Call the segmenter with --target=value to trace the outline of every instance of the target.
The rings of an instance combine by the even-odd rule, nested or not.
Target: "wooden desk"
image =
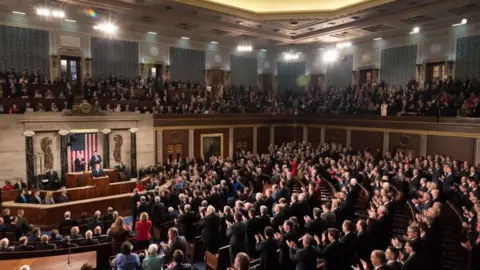
[[[132,180],[123,182],[112,183],[105,185],[101,185],[96,181],[99,179],[92,179],[96,185],[85,186],[83,187],[67,188],[67,195],[72,201],[76,201],[89,199],[122,194],[132,192],[136,185],[136,181]],[[58,191],[53,191],[53,197],[55,198],[61,195],[61,190],[56,190]],[[141,183],[146,184],[150,181],[150,177],[146,177],[141,180]],[[48,191],[44,190],[39,191],[43,199]]]
[[[81,200],[58,204],[48,205],[26,204],[15,203],[12,201],[4,202],[2,206],[4,208],[9,208],[14,213],[23,208],[25,217],[30,223],[43,229],[48,229],[57,228],[59,223],[64,219],[64,214],[66,211],[70,211],[73,219],[80,219],[81,212],[85,212],[89,215],[92,215],[96,210],[100,210],[104,214],[108,207],[113,207],[114,210],[119,212],[119,216],[126,216],[130,215],[130,206],[128,203],[129,198],[134,194],[132,193],[122,194]],[[113,183],[108,186],[92,188],[103,188],[108,190],[111,188],[122,183]],[[162,185],[160,189],[165,189],[171,186],[172,182],[170,179],[166,184]],[[89,188],[77,188],[80,190]],[[135,181],[130,182],[135,183]]]
[[[93,178],[91,172],[87,171],[83,171],[85,172],[73,172],[67,173],[66,182],[65,184],[67,188],[81,187],[91,185],[93,185],[92,180]]]
[[[92,251],[88,252],[80,253],[68,255],[63,255],[44,257],[31,258],[8,260],[0,261],[0,269],[19,269],[22,265],[27,265],[36,270],[53,270],[76,269],[80,269],[83,264],[88,263],[94,268],[98,267],[97,266],[97,251]],[[70,265],[67,265],[68,259],[70,255]]]
[[[119,181],[119,173],[117,169],[113,168],[111,169],[104,169],[104,171],[109,178],[110,183],[115,183]]]
[[[93,185],[98,186],[108,186],[110,183],[109,177],[108,176],[105,176],[101,177],[93,178],[92,183],[93,181]]]

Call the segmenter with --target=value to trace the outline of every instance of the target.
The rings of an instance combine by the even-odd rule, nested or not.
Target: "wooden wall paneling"
[[[270,128],[268,127],[258,127],[257,132],[257,149],[258,153],[266,153],[268,150],[269,143],[270,137]]]
[[[188,158],[189,140],[189,136],[188,129],[180,129],[178,130],[163,130],[163,148],[163,153],[158,153],[162,155],[163,155],[163,159],[164,163],[167,159],[169,154],[169,146],[173,146],[180,145],[182,146],[181,156],[184,158]],[[175,149],[172,150],[175,152]]]
[[[475,149],[475,138],[466,138],[443,136],[436,136],[432,135],[428,136],[427,145],[427,155],[433,155],[438,154],[451,156],[454,159],[463,161],[467,161],[471,163],[474,161]]]
[[[275,144],[280,145],[284,143],[295,141],[300,142],[303,140],[303,127],[299,126],[276,126],[275,129],[274,140]]]
[[[310,142],[313,146],[317,146],[320,143],[321,139],[321,128],[315,127],[308,127],[308,142]]]
[[[345,147],[346,143],[346,130],[342,129],[336,129],[328,128],[328,126],[325,130],[325,142],[330,144],[331,143],[338,143],[342,145],[342,147]]]
[[[237,149],[249,151],[253,151],[253,127],[237,127],[239,128],[234,128],[233,148],[235,152]]]
[[[391,132],[393,133],[389,133],[389,151],[393,153],[395,153],[397,149],[412,150],[413,150],[415,156],[420,154],[421,144],[421,135],[419,134],[413,134],[395,133]]]
[[[382,152],[383,144],[383,132],[367,131],[356,130],[352,130],[351,133],[351,146],[353,150],[364,150],[368,148],[372,150],[378,149]]]
[[[215,129],[195,129],[194,132],[194,156],[196,157],[200,157],[201,155],[201,135],[204,134],[223,134],[223,156],[224,158],[229,156],[229,129],[227,128],[217,128]]]

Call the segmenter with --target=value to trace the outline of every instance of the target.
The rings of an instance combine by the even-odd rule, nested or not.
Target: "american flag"
[[[71,140],[70,157],[71,171],[75,171],[75,160],[78,156],[78,158],[85,158],[86,168],[88,167],[89,160],[93,153],[98,151],[98,138],[97,133],[78,133],[72,135]]]

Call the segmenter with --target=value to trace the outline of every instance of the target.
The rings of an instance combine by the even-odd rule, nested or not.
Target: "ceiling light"
[[[467,24],[468,20],[464,18],[465,19],[462,19],[461,23],[453,24],[452,26],[456,27],[454,26],[460,26],[466,24]]]
[[[251,52],[253,49],[254,48],[250,45],[238,45],[237,47],[237,51],[242,52]]]
[[[322,51],[324,50],[324,48],[320,48],[317,50]]]
[[[288,61],[298,60],[299,58],[300,53],[284,53],[284,58],[287,62]]]
[[[266,52],[268,50],[266,49],[261,49],[261,51]]]
[[[156,32],[148,32],[148,34],[154,35],[158,35],[157,34]]]
[[[25,12],[13,11],[11,12],[14,14],[23,15],[27,15],[26,14]]]
[[[382,37],[378,37],[376,38],[372,39],[376,41],[382,40]]]
[[[118,26],[115,25],[111,23],[107,22],[104,23],[95,25],[93,28],[96,30],[98,30],[104,32],[108,34],[113,34],[118,30]]]
[[[420,32],[420,28],[418,27],[414,27],[410,33],[411,34],[416,34]]]
[[[351,46],[353,44],[350,42],[343,42],[339,43],[335,46],[340,49],[343,48],[347,48]]]
[[[181,39],[188,40],[189,40],[189,37],[181,37]]]
[[[70,22],[74,23],[77,21],[75,20],[69,19],[65,19],[66,22]]]
[[[216,41],[211,41],[212,44],[218,44],[218,42]]]
[[[36,13],[38,14],[36,15],[48,17],[52,16],[56,18],[64,18],[65,16],[65,12],[61,10],[56,9],[42,8],[37,8]]]
[[[338,56],[338,50],[334,49],[330,49],[332,50],[325,51],[324,55],[323,56],[323,60],[328,63],[330,63],[335,62]]]

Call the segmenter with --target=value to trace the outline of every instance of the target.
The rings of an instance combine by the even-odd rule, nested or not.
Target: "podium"
[[[89,186],[95,185],[98,186],[102,186],[109,185],[110,181],[108,175],[102,176],[104,177],[93,178],[92,173],[91,171],[86,171],[82,172],[75,172],[67,173],[66,182],[66,188],[71,188]]]

